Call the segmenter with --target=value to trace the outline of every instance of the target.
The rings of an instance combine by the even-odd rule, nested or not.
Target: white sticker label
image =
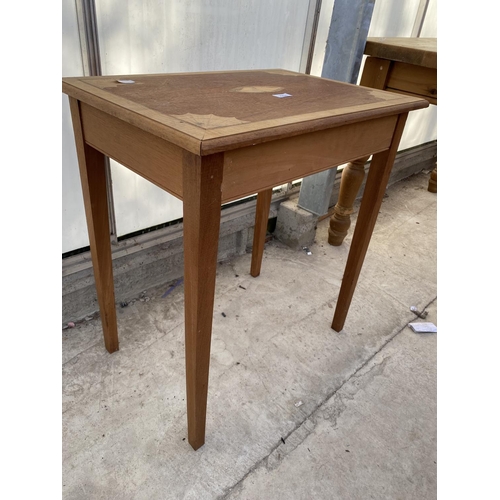
[[[290,97],[293,95],[286,93],[282,93],[280,94],[273,94],[274,97],[281,98]]]
[[[133,84],[136,82],[133,80],[125,80],[127,79],[119,80],[121,79],[117,80],[117,82],[124,84]]]
[[[410,328],[416,333],[437,333],[437,326],[434,324],[430,322],[418,322],[414,323],[409,323]]]

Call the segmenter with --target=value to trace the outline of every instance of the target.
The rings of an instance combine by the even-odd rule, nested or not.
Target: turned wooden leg
[[[332,328],[338,332],[343,328],[367,250],[387,185],[407,116],[407,112],[400,115],[394,133],[390,148],[374,155],[371,163],[359,213],[344,273],[332,324]]]
[[[257,277],[260,273],[266,235],[268,221],[272,194],[272,188],[258,193],[257,200],[255,221],[253,242],[251,266],[250,273],[252,277]]]
[[[205,443],[205,430],[213,311],[221,205],[221,191],[223,160],[223,153],[202,157],[185,152],[183,163],[183,229],[184,251],[185,327],[186,380],[187,398],[188,440],[195,451]]]
[[[337,203],[334,208],[334,213],[330,220],[330,225],[328,233],[328,244],[335,246],[340,246],[347,234],[351,223],[350,216],[353,212],[353,208],[354,202],[359,191],[365,175],[364,167],[370,156],[366,156],[347,164],[342,173],[339,195]]]
[[[330,220],[330,224],[328,240],[329,244],[340,247],[348,232],[351,223],[350,216],[353,212],[353,205],[362,183],[365,175],[364,167],[370,156],[366,156],[348,164],[344,169],[342,175],[338,201],[334,209],[334,213]],[[391,66],[391,61],[370,56],[365,61],[363,71],[359,85],[376,89],[384,89],[387,81]]]
[[[84,142],[80,116],[79,103],[76,99],[69,97],[70,107],[74,129],[75,138],[80,174],[90,245],[94,276],[106,350],[111,353],[119,349],[118,338],[112,264],[108,206],[107,199],[105,165],[105,156]]]
[[[428,184],[428,191],[433,193],[437,193],[437,165],[432,172],[431,172]]]

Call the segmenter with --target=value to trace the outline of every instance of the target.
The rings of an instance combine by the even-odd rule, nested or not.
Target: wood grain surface
[[[364,54],[390,60],[436,69],[437,69],[437,38],[395,37],[368,37],[365,47]]]
[[[272,140],[324,129],[372,118],[392,115],[427,106],[419,99],[282,70],[260,70],[223,72],[69,78],[63,78],[63,91],[69,95],[128,123],[196,154],[205,155]],[[132,79],[134,84],[119,84],[120,79]],[[288,98],[275,97],[280,94],[289,94]]]

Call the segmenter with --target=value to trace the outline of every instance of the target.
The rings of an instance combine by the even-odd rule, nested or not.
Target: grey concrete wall
[[[176,226],[172,226],[122,241],[113,246],[112,253],[116,303],[126,302],[138,297],[146,289],[168,283],[183,276],[183,251],[182,222]],[[85,253],[63,259],[62,298],[62,322],[77,321],[95,313],[99,309],[96,294],[90,252]],[[235,256],[244,254],[252,244],[255,213],[255,200],[243,204],[228,208],[223,211],[221,222],[218,256],[220,262]],[[280,195],[271,205],[270,218],[276,217]]]

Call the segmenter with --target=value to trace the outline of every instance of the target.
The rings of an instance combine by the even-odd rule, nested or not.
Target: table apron
[[[399,62],[392,62],[385,86],[385,90],[406,95],[423,98],[427,100],[432,104],[437,104],[437,70],[435,69]]]
[[[91,146],[178,198],[182,199],[182,171],[183,149],[173,144],[82,102],[80,102],[80,109],[84,140]]]
[[[281,139],[224,152],[222,191],[222,202],[224,203],[293,181],[310,175],[389,148],[396,124],[398,115],[393,115]],[[178,198],[183,198],[183,149],[80,101],[81,120],[84,138],[86,143]]]
[[[246,196],[343,164],[361,157],[385,150],[390,147],[398,116],[394,115],[300,135],[228,151],[224,154],[224,169],[222,187],[222,199],[224,203]]]

